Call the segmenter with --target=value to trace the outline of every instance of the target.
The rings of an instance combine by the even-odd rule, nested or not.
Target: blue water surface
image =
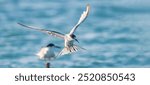
[[[53,30],[64,33],[68,33],[77,22],[85,8],[88,3],[91,5],[91,10],[89,15],[85,22],[77,29],[75,33],[80,42],[75,44],[77,44],[87,49],[87,50],[80,51],[72,54],[61,56],[51,62],[52,67],[56,68],[60,67],[67,68],[77,68],[75,67],[83,68],[87,67],[88,68],[118,67],[150,67],[150,4],[150,0],[0,0],[0,67],[3,68],[9,67],[10,68],[38,68],[44,67],[44,62],[38,59],[36,55],[40,48],[46,45],[51,42],[63,47],[63,40],[49,36],[43,33],[25,28],[17,24],[17,22],[25,23],[26,24],[39,27],[50,30]],[[60,50],[56,50],[57,54]]]

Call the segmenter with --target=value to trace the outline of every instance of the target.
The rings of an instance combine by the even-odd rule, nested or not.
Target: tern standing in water
[[[59,38],[64,39],[64,49],[57,55],[62,55],[67,54],[78,51],[80,49],[84,49],[74,44],[74,41],[77,41],[79,44],[78,40],[77,40],[75,35],[74,34],[74,33],[78,27],[87,17],[89,13],[90,9],[90,5],[88,4],[85,11],[83,12],[78,22],[72,29],[68,34],[64,34],[54,31],[42,29],[38,28],[39,27],[28,26],[21,23],[17,23],[20,24],[22,26],[32,29],[40,31],[51,35]]]
[[[54,48],[60,48],[60,47],[55,45],[52,43],[49,44],[45,47],[41,48],[39,52],[36,54],[39,58],[40,59],[44,60],[46,63],[46,67],[49,68],[50,66],[50,61],[56,58],[56,56],[54,52]]]

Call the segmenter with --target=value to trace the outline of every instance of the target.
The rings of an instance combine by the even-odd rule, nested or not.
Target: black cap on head
[[[73,37],[71,38],[75,38],[77,37],[73,34],[69,36]]]
[[[55,45],[52,43],[51,43],[47,45],[47,47],[51,47]]]

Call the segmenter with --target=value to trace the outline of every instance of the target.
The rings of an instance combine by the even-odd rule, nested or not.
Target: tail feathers
[[[76,45],[72,45],[74,46],[62,48],[64,49],[57,55],[59,56],[72,53],[82,49],[86,50],[85,49]]]

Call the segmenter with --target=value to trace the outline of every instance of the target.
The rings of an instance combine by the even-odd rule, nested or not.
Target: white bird
[[[84,49],[74,44],[74,40],[78,42],[79,44],[78,40],[77,40],[75,35],[74,34],[74,33],[78,27],[87,17],[89,13],[90,9],[90,5],[88,4],[86,8],[86,12],[85,10],[80,17],[79,21],[78,22],[72,29],[69,33],[64,35],[64,34],[54,31],[49,30],[41,29],[37,27],[29,26],[19,23],[17,24],[21,24],[19,25],[32,29],[40,31],[51,35],[59,38],[64,39],[64,49],[58,54],[61,55],[67,54],[78,51],[80,49]]]
[[[54,53],[54,48],[60,48],[60,47],[55,45],[52,43],[49,44],[45,47],[41,48],[39,52],[36,54],[39,58],[40,59],[44,60],[44,61],[48,62],[56,58],[55,51]]]

